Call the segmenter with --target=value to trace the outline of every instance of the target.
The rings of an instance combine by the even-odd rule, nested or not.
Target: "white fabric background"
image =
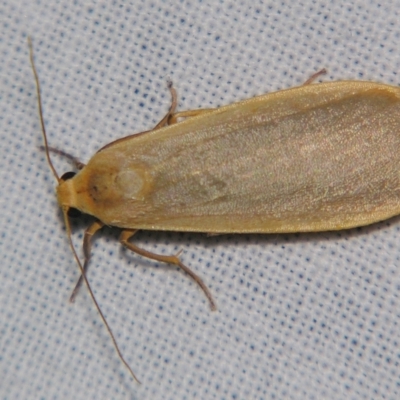
[[[113,139],[152,128],[168,109],[170,98],[165,82],[171,78],[178,92],[180,110],[216,106],[303,83],[314,72],[324,67],[330,72],[323,80],[362,79],[400,85],[400,1],[306,1],[299,2],[203,1],[67,2],[26,1],[3,1],[0,7],[0,171],[1,175],[0,250],[0,399],[400,399],[400,337],[399,318],[400,218],[396,218],[368,227],[341,232],[288,235],[207,236],[198,234],[141,232],[134,242],[156,253],[171,254],[183,248],[182,260],[203,278],[216,298],[219,311],[212,313],[202,292],[182,273],[122,250],[118,242],[118,230],[104,229],[95,242],[89,278],[123,352],[142,384],[133,383],[117,355],[84,287],[73,306],[67,301],[78,276],[54,193],[56,184],[39,147],[42,143],[34,82],[28,56],[27,34],[33,37],[36,60],[42,86],[44,113],[50,144],[87,161],[96,150]],[[74,224],[74,240],[79,249],[87,219]],[[72,169],[64,159],[53,157],[59,173]]]

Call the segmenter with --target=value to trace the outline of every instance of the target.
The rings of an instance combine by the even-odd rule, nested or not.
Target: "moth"
[[[256,97],[218,108],[176,112],[177,98],[174,88],[169,86],[172,97],[171,105],[165,117],[151,130],[121,138],[101,148],[85,165],[61,151],[49,148],[43,118],[39,79],[34,65],[32,45],[29,40],[31,62],[36,82],[40,116],[47,160],[57,181],[57,199],[63,213],[70,245],[82,274],[71,297],[75,297],[81,282],[85,281],[91,296],[110,334],[119,355],[133,377],[137,379],[122,355],[109,326],[96,301],[86,276],[93,235],[105,225],[121,228],[120,241],[123,246],[144,257],[180,267],[198,284],[207,296],[212,309],[216,308],[212,295],[200,277],[182,263],[178,255],[158,255],[138,247],[130,241],[138,230],[154,230],[188,232],[202,232],[210,234],[239,233],[277,233],[331,231],[367,225],[400,214],[400,88],[372,82],[345,81],[311,84],[314,79],[325,71],[318,72],[301,86]],[[97,219],[85,232],[83,241],[84,263],[80,262],[72,243],[68,215],[76,209]],[[78,171],[59,177],[51,161],[50,151],[54,151],[73,159]]]

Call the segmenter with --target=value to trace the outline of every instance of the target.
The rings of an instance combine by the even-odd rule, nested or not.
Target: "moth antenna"
[[[44,147],[46,155],[47,160],[51,170],[57,181],[60,182],[60,179],[51,160],[49,150],[48,142],[45,127],[43,115],[41,95],[41,91],[39,79],[38,75],[34,61],[33,47],[31,38],[29,35],[27,39],[28,41],[29,50],[30,56],[30,61],[33,72],[36,85],[36,89],[38,101],[38,106],[39,114],[41,125],[43,137],[45,146]]]
[[[77,254],[74,246],[72,240],[71,234],[71,230],[68,215],[68,208],[63,206],[62,210],[65,223],[68,240],[70,246],[73,253],[75,259],[79,267],[80,271],[88,290],[94,304],[111,338],[117,353],[120,359],[129,371],[131,375],[139,384],[141,383],[136,376],[132,370],[128,363],[124,358],[120,350],[114,335],[97,301],[90,285],[83,267]]]
[[[62,207],[62,210],[69,244],[79,268],[93,302],[111,338],[119,358],[129,371],[132,377],[139,383],[140,382],[123,356],[116,341],[115,337],[98,303],[87,278],[72,241],[70,224],[68,217],[68,207]],[[36,89],[38,101],[38,107],[40,120],[44,142],[44,148],[47,160],[51,170],[57,181],[60,183],[60,179],[50,158],[50,150],[53,149],[49,147],[47,137],[43,115],[40,84],[38,74],[35,65],[34,60],[33,47],[31,37],[27,37],[28,42],[31,66],[32,68],[36,84]]]

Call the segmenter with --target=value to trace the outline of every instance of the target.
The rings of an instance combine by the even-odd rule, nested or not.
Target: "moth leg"
[[[165,116],[161,119],[161,120],[154,128],[154,129],[158,129],[168,125],[168,121],[170,117],[174,112],[176,108],[177,104],[177,94],[175,89],[173,88],[172,81],[168,81],[168,89],[170,90],[171,96],[171,104],[169,109]]]
[[[170,114],[169,118],[168,119],[168,125],[173,125],[171,124],[177,123],[179,118],[185,118],[192,117],[207,113],[212,111],[216,109],[213,108],[209,108],[207,109],[189,110]],[[326,74],[327,70],[324,68],[317,72],[312,75],[303,85],[307,85],[310,84],[316,79],[320,76]]]
[[[304,85],[302,86],[311,84],[314,80],[318,78],[318,77],[327,73],[327,70],[324,68],[319,71],[315,73],[308,79],[302,84]]]
[[[177,123],[179,118],[185,118],[192,117],[207,113],[216,109],[212,108],[207,108],[209,109],[205,109],[191,110],[174,113],[170,115],[168,121],[168,125],[171,125]]]
[[[128,140],[134,137],[138,137],[138,136],[147,134],[147,133],[165,126],[169,124],[168,123],[169,118],[174,112],[176,108],[177,104],[177,94],[175,90],[172,85],[172,81],[168,82],[168,87],[171,93],[172,98],[170,107],[167,113],[166,114],[158,124],[151,130],[133,134],[116,140],[111,142],[104,146],[100,149],[97,151],[99,152],[107,148],[112,146],[117,143],[120,143],[126,140]]]
[[[172,99],[171,100],[171,104],[169,109],[165,116],[161,119],[161,120],[153,129],[153,130],[141,132],[142,133],[136,133],[116,140],[111,142],[104,146],[100,149],[97,151],[99,152],[117,143],[119,143],[134,137],[138,137],[138,136],[147,134],[147,133],[165,126],[169,124],[168,123],[169,118],[174,112],[176,108],[177,104],[177,94],[175,90],[172,85],[172,81],[168,81],[168,88],[170,91]]]
[[[56,148],[49,146],[48,149],[51,152],[62,156],[66,158],[70,161],[72,162],[72,163],[76,169],[80,170],[84,168],[85,164],[81,162],[78,158],[75,157],[70,154]],[[42,150],[46,150],[44,146],[40,146],[38,147]]]
[[[175,265],[181,268],[185,272],[198,284],[205,294],[208,299],[210,303],[211,310],[216,310],[216,306],[212,296],[209,290],[200,277],[187,267],[180,261],[178,257],[179,253],[176,255],[168,256],[156,254],[140,248],[128,241],[138,230],[122,230],[119,240],[124,246],[135,253],[147,258],[157,261]]]
[[[96,221],[85,230],[83,242],[84,262],[83,269],[86,275],[91,254],[91,246],[92,242],[91,241],[94,234],[104,226],[103,222]],[[74,302],[74,301],[83,281],[83,276],[81,275],[78,280],[74,289],[70,297],[70,302]]]

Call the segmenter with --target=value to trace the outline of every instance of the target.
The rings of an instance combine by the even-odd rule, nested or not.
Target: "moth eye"
[[[70,171],[65,173],[61,176],[60,180],[64,181],[68,180],[72,178],[76,175],[76,172]]]
[[[78,209],[74,208],[69,208],[67,213],[68,217],[73,218],[78,218],[80,217],[82,213]]]

